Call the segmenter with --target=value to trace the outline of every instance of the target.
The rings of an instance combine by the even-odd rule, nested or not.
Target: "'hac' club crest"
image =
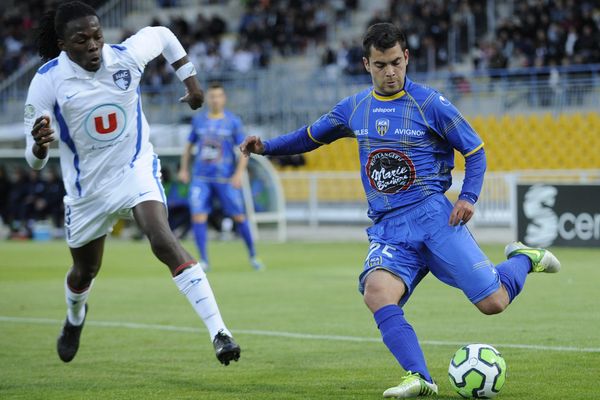
[[[384,118],[385,119],[380,119],[376,120],[376,129],[378,133],[380,136],[384,136],[388,130],[389,128],[389,120]]]
[[[112,76],[116,86],[123,90],[127,90],[129,88],[131,81],[131,75],[129,70],[120,70],[115,73]]]

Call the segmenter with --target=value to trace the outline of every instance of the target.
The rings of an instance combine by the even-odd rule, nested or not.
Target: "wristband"
[[[196,75],[196,70],[194,66],[191,62],[187,62],[187,63],[178,68],[175,72],[180,81],[183,81],[188,78],[192,76]]]
[[[459,195],[459,199],[468,201],[469,203],[474,204],[477,202],[478,198],[479,197],[474,194],[469,192],[464,192]]]

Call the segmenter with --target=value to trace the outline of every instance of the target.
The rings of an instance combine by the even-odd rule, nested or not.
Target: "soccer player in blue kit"
[[[249,224],[244,211],[244,203],[241,189],[243,173],[246,169],[248,161],[247,157],[236,157],[237,146],[241,144],[245,137],[241,120],[236,115],[225,109],[226,95],[223,86],[217,82],[212,82],[207,92],[208,111],[197,114],[192,121],[192,129],[188,138],[188,142],[181,157],[179,179],[185,183],[191,182],[189,198],[192,216],[192,227],[201,258],[201,264],[205,272],[209,270],[209,262],[206,244],[207,240],[207,223],[208,215],[212,208],[212,201],[214,197],[218,198],[225,214],[235,220],[237,231],[244,241],[248,250],[251,265],[256,271],[265,268],[257,258],[253,239]],[[188,167],[195,146],[197,150],[193,164],[192,179]]]
[[[428,370],[417,336],[404,316],[403,307],[422,278],[429,272],[445,283],[461,290],[482,313],[489,315],[502,312],[521,291],[529,272],[556,272],[561,268],[558,259],[548,250],[530,248],[516,241],[505,247],[507,261],[494,266],[478,246],[465,225],[471,219],[483,182],[486,160],[482,141],[457,109],[437,91],[409,80],[406,76],[409,54],[404,33],[392,23],[378,23],[369,27],[363,40],[364,66],[371,76],[373,86],[341,101],[329,112],[312,124],[285,135],[263,142],[259,137],[249,136],[240,147],[243,154],[286,155],[310,151],[344,137],[353,137],[358,141],[362,180],[369,205],[368,213],[374,224],[367,229],[370,246],[359,281],[359,287],[367,306],[373,313],[384,343],[407,373],[397,385],[384,391],[385,398],[408,398],[437,395],[438,389]],[[465,157],[466,169],[462,191],[454,205],[443,195],[451,184],[451,171],[454,165],[454,148]]]

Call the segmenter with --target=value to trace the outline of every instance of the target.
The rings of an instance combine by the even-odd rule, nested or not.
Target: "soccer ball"
[[[507,369],[505,361],[501,355],[494,347],[484,344],[469,344],[458,349],[455,353],[450,362],[448,373],[450,382],[452,386],[462,397],[469,398],[492,398],[496,396],[505,383]]]

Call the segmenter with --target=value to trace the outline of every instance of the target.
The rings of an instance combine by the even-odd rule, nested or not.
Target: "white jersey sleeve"
[[[142,71],[148,63],[162,53],[169,64],[173,63],[187,55],[186,51],[171,30],[165,27],[145,27],[132,36],[125,40],[122,44],[130,51]]]
[[[26,139],[25,157],[30,167],[38,170],[43,168],[46,164],[48,160],[48,156],[43,159],[38,159],[32,152],[35,142],[31,133],[33,127],[36,119],[41,116],[48,116],[53,126],[53,119],[50,117],[53,116],[52,108],[55,101],[54,91],[50,81],[42,75],[36,73],[29,87],[27,98],[24,110],[24,132]]]

